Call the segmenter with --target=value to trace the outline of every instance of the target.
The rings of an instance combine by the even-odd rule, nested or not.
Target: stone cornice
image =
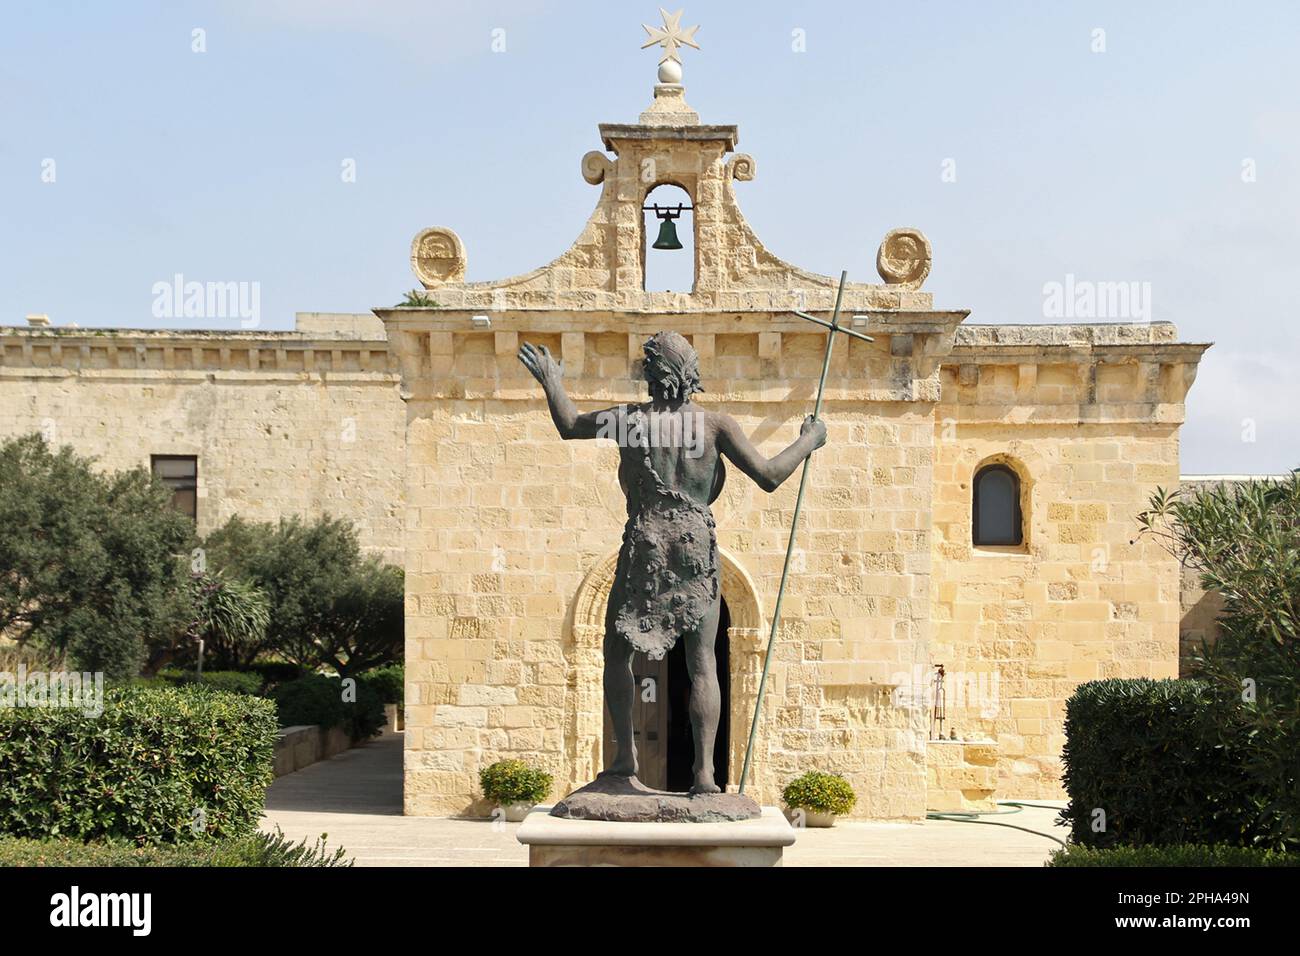
[[[616,151],[619,144],[625,141],[651,142],[656,141],[685,143],[692,142],[722,142],[726,151],[734,150],[739,141],[737,125],[652,126],[641,124],[606,124],[598,125],[598,132],[606,149]]]
[[[296,330],[222,329],[155,329],[112,327],[84,327],[61,326],[41,327],[0,325],[0,338],[41,339],[80,340],[95,342],[112,339],[118,342],[140,341],[152,344],[167,341],[179,343],[226,341],[245,347],[259,340],[288,344],[295,344],[299,347],[309,346],[314,343],[328,343],[327,348],[338,347],[339,342],[381,351],[386,343],[382,338],[361,338],[348,334],[332,335],[314,332],[306,334]]]
[[[344,375],[391,377],[388,341],[283,331],[242,330],[236,331],[0,327],[0,369],[7,375],[66,376],[72,374],[134,377],[147,372],[182,377],[188,372],[201,376],[214,372],[239,373],[264,380],[298,380],[305,376]]]
[[[554,332],[638,332],[648,336],[663,329],[673,329],[683,334],[808,333],[819,328],[791,313],[794,308],[829,319],[832,305],[801,305],[791,302],[788,308],[767,306],[761,309],[703,310],[669,313],[657,309],[627,310],[590,309],[576,319],[571,310],[540,307],[535,309],[515,308],[501,312],[464,309],[376,308],[373,312],[384,320],[387,329],[416,332],[440,331],[451,332],[508,331]],[[950,336],[968,314],[968,310],[878,309],[855,310],[841,307],[841,324],[871,335],[916,334]],[[482,328],[474,324],[474,316],[486,315],[491,326]],[[855,314],[869,317],[866,326],[849,324]]]
[[[955,342],[956,346],[1035,345],[1106,345],[1169,342],[1177,342],[1177,329],[1171,321],[1153,322],[1095,322],[1016,324],[965,324],[957,334]]]
[[[838,279],[804,272],[797,276],[798,287],[767,290],[721,290],[699,289],[693,292],[648,292],[631,286],[615,290],[592,288],[573,266],[562,264],[496,282],[480,282],[441,286],[428,293],[439,305],[433,310],[414,307],[375,308],[375,313],[382,316],[429,311],[457,312],[520,311],[536,312],[698,314],[740,312],[822,311],[833,308]],[[930,293],[902,287],[851,283],[846,286],[842,308],[844,312],[857,313],[875,311],[932,311],[933,299]]]
[[[957,366],[969,363],[984,365],[1056,364],[1115,363],[1143,361],[1165,364],[1197,363],[1204,352],[1211,347],[1211,343],[1189,343],[1171,342],[1116,345],[1091,345],[1087,344],[1051,345],[954,345],[949,356],[942,362],[946,366]]]

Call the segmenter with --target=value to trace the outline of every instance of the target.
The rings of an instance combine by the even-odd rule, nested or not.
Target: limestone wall
[[[1178,484],[1177,429],[1200,347],[1169,344],[1173,327],[1127,327],[1122,346],[1113,328],[1054,344],[998,343],[978,328],[965,331],[943,371],[943,400],[936,410],[934,534],[935,578],[933,662],[946,664],[949,726],[965,737],[988,736],[998,744],[999,795],[1058,798],[1064,703],[1079,682],[1106,677],[1172,677],[1178,675],[1179,577],[1176,562],[1151,541],[1136,542],[1136,517],[1155,488]],[[1025,536],[1024,547],[973,547],[971,526],[972,480],[978,467],[993,460],[1008,463],[1020,477]]]
[[[389,317],[390,338],[397,339],[409,392],[406,810],[410,813],[483,813],[476,772],[497,759],[514,755],[547,767],[556,777],[556,796],[591,779],[602,768],[601,624],[625,512],[616,477],[617,449],[610,441],[564,442],[555,434],[540,388],[514,358],[519,339],[544,342],[565,359],[570,392],[584,409],[645,397],[636,356],[657,319],[626,319],[622,329],[553,335],[528,329],[537,317],[493,316],[493,332],[473,332],[453,319],[418,318],[429,330]],[[918,818],[924,811],[925,765],[921,713],[896,706],[891,676],[926,661],[930,606],[931,404],[909,400],[932,383],[909,352],[892,355],[888,335],[873,346],[845,346],[828,389],[829,444],[817,456],[772,670],[750,788],[761,802],[774,803],[787,780],[812,767],[845,773],[860,796],[857,814],[877,818]],[[703,406],[733,414],[769,456],[794,439],[820,373],[821,335],[769,332],[771,320],[734,316],[674,320],[702,354]],[[724,558],[723,593],[731,614],[731,784],[739,774],[798,484],[798,475],[769,497],[732,468],[724,494],[714,506]]]
[[[198,530],[204,534],[236,513],[253,520],[326,513],[354,520],[364,547],[400,564],[404,408],[397,393],[398,376],[388,371],[387,344],[382,340],[285,333],[156,332],[137,330],[105,330],[0,328],[0,438],[38,430],[56,445],[68,444],[108,468],[149,467],[151,454],[198,455]]]
[[[930,740],[927,744],[927,783],[926,806],[929,811],[992,812],[997,810],[996,797],[998,748],[995,742],[984,740],[945,740]]]

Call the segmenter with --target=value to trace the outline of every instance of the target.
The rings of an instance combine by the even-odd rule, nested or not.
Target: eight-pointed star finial
[[[657,45],[664,47],[664,53],[659,62],[663,63],[670,60],[682,63],[677,51],[679,46],[688,46],[698,50],[699,46],[694,39],[694,34],[699,29],[698,25],[683,29],[680,25],[683,10],[669,16],[665,9],[659,8],[665,26],[661,29],[642,24],[650,38],[642,45],[642,49]]]

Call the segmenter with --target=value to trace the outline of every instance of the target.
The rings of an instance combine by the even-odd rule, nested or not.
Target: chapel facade
[[[827,446],[817,453],[758,734],[750,789],[761,802],[777,802],[783,784],[810,767],[844,774],[859,794],[858,815],[882,819],[917,819],[927,810],[990,806],[994,793],[1058,797],[1064,702],[1080,681],[1113,676],[1178,676],[1179,576],[1173,559],[1148,542],[1133,543],[1136,516],[1155,487],[1178,484],[1178,427],[1204,345],[1180,343],[1171,324],[973,326],[965,310],[938,308],[922,286],[932,264],[929,242],[915,229],[888,232],[876,257],[881,283],[849,283],[841,311],[875,342],[838,342],[826,387]],[[594,778],[610,748],[600,696],[603,624],[624,518],[613,442],[563,442],[556,436],[541,391],[515,358],[520,341],[548,346],[564,362],[567,390],[583,410],[645,399],[641,345],[660,328],[686,335],[700,355],[704,405],[733,415],[769,455],[792,440],[814,401],[826,332],[794,315],[796,309],[829,318],[838,281],[783,262],[756,237],[740,212],[736,193],[755,177],[755,159],[737,152],[737,128],[702,124],[677,83],[660,83],[638,123],[600,125],[601,148],[582,157],[581,173],[600,195],[575,245],[552,262],[524,276],[465,283],[465,250],[452,229],[428,228],[412,244],[412,265],[436,306],[379,310],[398,361],[407,413],[405,486],[408,589],[406,807],[410,813],[487,812],[475,786],[479,768],[510,754],[544,765],[557,776],[557,796]],[[769,495],[737,477],[715,502],[725,612],[717,644],[725,713],[715,764],[719,780],[738,780],[794,507],[796,480]],[[684,669],[670,656],[661,662],[637,659],[637,680],[656,691],[637,716],[645,781],[679,790],[692,755],[684,723]],[[648,291],[644,283],[656,189],[665,184],[685,191],[693,211],[694,283],[689,293]],[[944,712],[937,716],[932,701],[936,663],[945,665]]]
[[[0,436],[37,430],[114,468],[141,464],[191,480],[200,532],[237,513],[253,519],[326,512],[355,520],[366,548],[406,567],[405,812],[486,815],[477,771],[501,757],[519,757],[553,772],[557,798],[598,774],[609,748],[600,682],[603,622],[625,515],[611,441],[563,442],[554,431],[541,390],[515,358],[521,341],[547,345],[564,363],[566,388],[582,410],[644,399],[642,343],[661,328],[686,335],[700,356],[704,405],[733,415],[768,455],[788,444],[813,406],[827,332],[792,313],[830,317],[839,281],[781,261],[747,226],[736,197],[756,176],[756,160],[737,151],[737,127],[702,123],[677,83],[660,83],[637,123],[600,125],[600,148],[582,156],[580,171],[598,198],[574,246],[534,272],[491,282],[465,282],[467,251],[453,230],[435,226],[414,237],[411,262],[428,298],[367,317],[305,314],[294,332],[223,332],[0,327]],[[840,315],[874,342],[837,341],[825,389],[829,443],[815,454],[747,789],[762,803],[775,803],[788,780],[811,768],[843,773],[859,793],[855,816],[917,820],[929,809],[984,808],[997,796],[1058,797],[1064,703],[1078,682],[1105,677],[1179,675],[1180,574],[1173,558],[1135,535],[1135,516],[1155,488],[1179,485],[1178,431],[1204,345],[1179,342],[1172,324],[971,325],[965,309],[939,308],[923,286],[932,264],[930,244],[918,229],[888,231],[876,256],[881,282],[847,284]],[[715,762],[719,781],[738,782],[793,512],[797,477],[769,496],[734,473],[715,505],[724,611],[717,642],[725,713]],[[656,692],[638,710],[638,744],[648,784],[677,788],[692,758],[681,661],[638,661],[637,676]],[[695,278],[690,292],[646,291],[655,189],[673,186],[688,195]],[[936,665],[944,665],[943,711],[934,709]]]

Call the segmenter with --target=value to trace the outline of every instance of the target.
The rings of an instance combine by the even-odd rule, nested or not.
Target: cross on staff
[[[783,600],[789,575],[801,509],[812,458],[811,454],[804,460],[778,593],[772,615],[771,628],[739,785],[739,792],[744,793],[749,771],[764,694],[777,636]],[[840,308],[848,271],[842,271],[830,322],[801,311],[793,311],[794,315],[823,327],[829,329],[813,415],[814,421],[819,417],[836,333],[842,333],[866,342],[875,341],[870,337],[839,325]]]

